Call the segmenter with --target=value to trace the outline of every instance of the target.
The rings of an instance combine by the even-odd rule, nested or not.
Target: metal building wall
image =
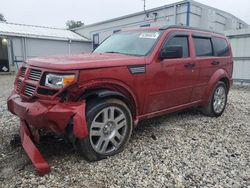
[[[125,16],[122,18],[117,18],[99,23],[91,25],[81,28],[75,30],[75,32],[92,40],[93,40],[93,35],[98,34],[100,43],[109,36],[115,31],[120,30],[137,28],[146,25],[150,24],[150,26],[155,26],[178,25],[186,25],[187,21],[188,2],[184,1],[184,2],[178,4],[174,4],[160,8],[151,10],[146,13],[144,12],[140,14],[133,14],[129,16]]]
[[[92,49],[92,44],[91,42],[69,41],[55,40],[41,39],[30,38],[16,37],[9,37],[8,39],[9,51],[8,49],[9,55],[9,59],[10,71],[12,72],[16,70],[16,62],[23,61],[30,58],[35,57],[41,56],[58,55],[73,54],[86,52],[90,52]]]
[[[149,10],[142,12],[129,15],[89,25],[84,26],[75,30],[78,34],[85,36],[93,41],[93,37],[97,35],[99,38],[99,43],[109,36],[115,31],[120,30],[137,28],[144,25],[156,26],[177,25],[184,25],[217,31],[221,32],[225,30],[236,29],[247,27],[249,26],[241,20],[230,14],[212,7],[207,6],[203,4],[193,1],[183,1]]]
[[[195,1],[191,1],[190,4],[190,26],[194,27],[198,27],[204,29],[221,32],[223,31],[230,30],[247,28],[249,26],[248,25],[238,18],[231,14],[213,7],[208,6],[197,2]]]
[[[229,39],[232,47],[234,60],[234,68],[233,77],[235,80],[242,81],[250,81],[250,29],[243,29],[241,30],[228,31],[224,33]]]

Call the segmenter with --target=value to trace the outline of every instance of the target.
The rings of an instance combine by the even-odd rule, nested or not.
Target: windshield
[[[135,31],[133,32],[123,32],[115,34],[112,35],[108,38],[98,47],[94,50],[94,53],[116,53],[128,55],[141,56],[145,56],[150,53],[159,36],[160,36],[160,32],[158,31]]]

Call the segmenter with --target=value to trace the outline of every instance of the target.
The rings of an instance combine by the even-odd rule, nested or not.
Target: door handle
[[[218,61],[214,61],[210,64],[215,65],[219,65],[221,63]]]
[[[193,63],[188,63],[183,66],[186,68],[191,68],[195,67],[195,64]]]

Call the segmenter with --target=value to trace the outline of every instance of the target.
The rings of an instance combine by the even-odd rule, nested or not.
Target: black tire
[[[87,110],[86,114],[87,122],[89,133],[88,137],[81,139],[76,139],[76,145],[79,152],[81,156],[83,156],[86,160],[91,161],[96,161],[107,158],[109,156],[111,156],[123,151],[125,146],[129,140],[131,136],[132,130],[133,129],[132,116],[130,111],[126,104],[120,100],[116,99],[107,99],[105,100],[98,100],[87,103]],[[116,110],[120,113],[124,115],[124,121],[126,125],[118,130],[118,128],[113,127],[117,127],[115,123],[111,125],[116,133],[112,135],[113,131],[109,129],[110,134],[104,135],[104,129],[107,123],[102,124],[100,128],[96,128],[102,133],[102,136],[95,138],[95,136],[91,135],[91,130],[95,131],[97,123],[96,120],[97,119],[106,115],[99,113],[105,113],[106,109],[110,109],[111,108]],[[113,140],[117,140],[116,135],[119,130],[124,129],[122,133],[123,133],[124,137],[120,137],[123,139],[116,148],[116,146],[111,147],[111,151],[104,153],[100,153],[95,150],[98,150],[94,146],[94,141],[98,143],[103,141],[100,145],[100,147],[104,147],[106,141],[112,137],[112,141],[109,141],[107,148],[111,145]],[[109,110],[109,113],[109,117],[111,113]],[[106,136],[104,141],[102,139]],[[114,116],[113,114],[114,122],[115,120]],[[114,112],[114,114],[116,113],[118,112]],[[104,123],[104,118],[103,121]],[[112,120],[107,120],[110,121]]]
[[[212,95],[210,97],[209,102],[207,106],[202,108],[202,110],[201,110],[203,114],[208,116],[211,117],[217,117],[222,115],[225,109],[227,102],[228,89],[227,88],[224,82],[220,81],[216,84],[216,85],[214,89],[213,90]],[[222,110],[216,111],[216,110],[214,106],[215,96],[215,92],[216,92],[218,88],[223,88],[225,92],[225,100],[223,108],[220,109]]]

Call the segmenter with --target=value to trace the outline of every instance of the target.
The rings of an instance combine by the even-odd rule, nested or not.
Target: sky
[[[107,0],[103,1],[99,0],[67,0],[0,0],[0,12],[4,15],[8,22],[15,23],[19,23],[33,25],[37,25],[61,28],[65,28],[65,22],[68,20],[79,20],[85,23],[85,25],[121,16],[137,12],[143,10],[143,0]],[[223,10],[232,14],[246,22],[250,24],[250,0],[197,0],[198,2]],[[146,0],[146,9],[154,8],[176,2],[179,0]]]

